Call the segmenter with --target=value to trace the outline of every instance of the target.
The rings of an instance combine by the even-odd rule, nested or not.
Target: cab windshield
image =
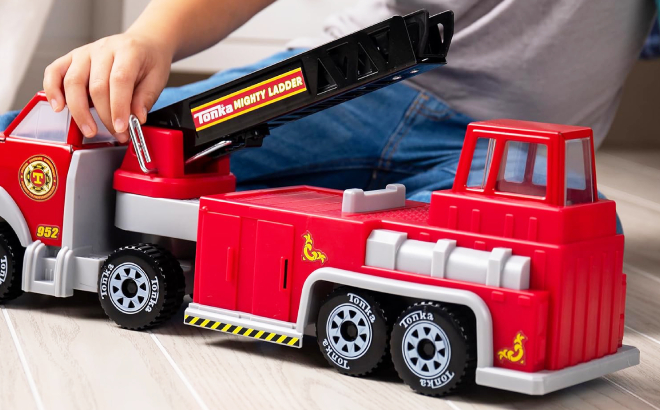
[[[547,193],[547,158],[548,152],[547,145],[543,144],[515,141],[506,141],[502,163],[495,186],[495,191],[540,197],[546,197]]]
[[[468,176],[467,188],[485,189],[493,159],[496,144],[505,143],[502,161],[494,188],[496,192],[508,193],[545,198],[547,194],[547,160],[548,150],[545,144],[511,141],[497,141],[493,138],[480,138],[477,142],[470,172]]]
[[[506,141],[498,141],[493,138],[479,138],[476,145],[466,187],[472,189],[485,190],[491,168],[498,169],[497,164],[492,165],[496,144],[504,144],[501,164],[495,181],[494,190],[496,192],[527,196],[542,199],[547,198],[548,148],[546,144],[510,140]],[[565,178],[563,186],[563,202],[566,206],[595,202],[591,152],[591,142],[589,138],[582,138],[565,141]]]
[[[67,106],[60,112],[54,112],[49,104],[44,101],[39,101],[11,133],[12,136],[66,144],[71,124],[71,115]],[[96,136],[92,138],[83,138],[83,144],[99,143],[104,142],[115,142],[114,138],[101,121],[95,109],[91,108],[91,113],[96,123],[98,132]]]

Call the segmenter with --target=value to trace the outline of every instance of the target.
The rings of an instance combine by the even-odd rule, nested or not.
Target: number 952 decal
[[[60,228],[55,226],[43,225],[39,225],[37,228],[36,236],[39,238],[54,239],[58,239],[60,231]]]

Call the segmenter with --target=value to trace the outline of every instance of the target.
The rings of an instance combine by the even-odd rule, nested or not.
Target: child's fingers
[[[113,126],[116,133],[125,134],[128,128],[128,121],[130,113],[131,101],[140,66],[139,60],[140,56],[130,50],[116,53],[110,77],[110,107]]]
[[[132,112],[136,115],[141,123],[146,122],[147,113],[149,112],[155,103],[166,84],[168,76],[168,72],[155,67],[149,71],[145,78],[140,81],[136,87],[132,100],[131,107]]]
[[[70,53],[56,60],[46,68],[44,74],[43,87],[49,101],[54,111],[59,112],[65,107],[65,99],[62,90],[64,77],[72,61],[72,55]]]
[[[91,137],[96,134],[97,128],[94,120],[90,112],[87,89],[90,72],[90,57],[87,52],[73,53],[71,64],[64,77],[64,87],[67,103],[72,115],[81,131],[85,137]]]
[[[110,102],[110,74],[113,66],[114,56],[111,52],[100,52],[92,55],[89,85],[89,92],[99,117],[107,129],[114,134],[114,127],[112,121]]]

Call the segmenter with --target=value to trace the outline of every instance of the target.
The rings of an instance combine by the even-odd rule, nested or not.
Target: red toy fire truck
[[[321,352],[340,373],[365,376],[390,359],[404,382],[421,394],[444,395],[469,382],[529,394],[544,394],[640,363],[638,349],[622,345],[626,284],[622,268],[623,236],[615,233],[615,202],[597,199],[592,133],[588,128],[505,120],[472,123],[468,129],[453,189],[434,193],[430,204],[405,200],[405,187],[397,184],[371,192],[302,187],[236,192],[227,154],[237,149],[257,147],[272,128],[444,64],[454,27],[451,11],[432,16],[422,11],[391,19],[153,113],[144,127],[131,118],[131,147],[119,146],[108,133],[84,140],[68,111],[53,114],[43,93],[38,94],[0,137],[0,300],[5,301],[28,291],[67,298],[76,290],[96,292],[107,315],[119,325],[132,329],[150,328],[171,317],[181,306],[184,293],[194,294],[185,314],[185,324],[300,348],[305,334],[316,334]]]

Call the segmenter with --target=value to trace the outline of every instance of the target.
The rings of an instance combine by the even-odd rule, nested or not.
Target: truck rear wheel
[[[341,373],[356,376],[363,376],[375,370],[383,360],[388,350],[389,331],[385,312],[371,295],[364,291],[344,288],[337,288],[324,302],[320,309],[316,323],[317,337],[320,349],[327,361]]]
[[[108,317],[123,328],[141,330],[156,326],[172,317],[178,310],[182,304],[185,286],[183,273],[179,263],[170,252],[156,245],[150,244],[139,244],[121,248],[111,254],[103,265],[99,279],[98,286],[100,303]]]
[[[4,223],[0,223],[0,302],[8,301],[22,295],[22,270],[24,253],[25,249],[21,246],[20,242],[14,232],[8,224]]]
[[[431,396],[440,396],[448,394],[472,379],[476,366],[476,343],[469,318],[456,309],[452,309],[435,303],[424,302],[411,306],[400,315],[393,327],[391,341],[391,352],[394,366],[402,380],[416,392]]]

